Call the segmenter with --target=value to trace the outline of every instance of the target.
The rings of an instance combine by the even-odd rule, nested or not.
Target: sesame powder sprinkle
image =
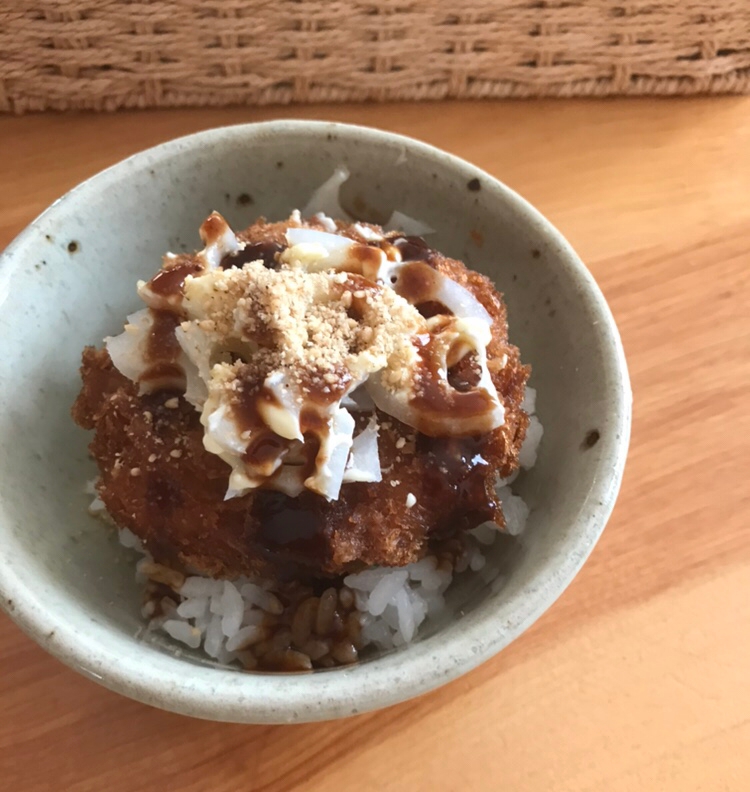
[[[425,321],[416,308],[390,289],[376,285],[355,274],[328,271],[310,272],[297,268],[268,269],[259,261],[237,269],[208,271],[199,278],[189,278],[185,285],[185,298],[188,314],[199,320],[200,327],[220,339],[237,338],[237,348],[247,345],[253,354],[240,355],[244,363],[220,362],[212,371],[212,379],[221,381],[223,389],[232,389],[237,379],[259,382],[272,371],[284,370],[290,380],[304,390],[312,388],[326,393],[349,381],[361,381],[372,373],[388,367],[397,372],[392,381],[396,384],[412,367],[415,352],[410,338],[425,329]],[[357,306],[357,317],[349,316],[354,299]]]

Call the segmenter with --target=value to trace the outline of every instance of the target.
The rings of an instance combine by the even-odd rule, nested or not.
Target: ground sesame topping
[[[392,290],[372,283],[357,275],[332,271],[308,272],[300,268],[267,269],[261,262],[253,262],[240,269],[212,270],[188,279],[185,285],[185,298],[188,314],[220,344],[234,338],[243,366],[238,368],[235,361],[218,362],[227,370],[220,376],[225,389],[233,388],[235,379],[260,381],[272,371],[283,370],[292,384],[304,390],[321,389],[354,380],[359,381],[387,366],[396,366],[400,373],[413,364],[414,351],[411,341],[412,335],[425,330],[425,321],[416,309]],[[217,379],[215,367],[211,379]],[[356,307],[356,317],[349,314]],[[244,343],[247,354],[241,352]]]

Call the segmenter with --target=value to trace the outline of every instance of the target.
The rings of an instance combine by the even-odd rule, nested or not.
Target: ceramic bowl
[[[178,139],[138,154],[89,179],[51,206],[10,245],[0,260],[0,339],[0,593],[4,608],[23,630],[66,664],[111,689],[151,705],[203,718],[251,723],[298,722],[340,717],[390,705],[436,688],[479,665],[514,640],[550,606],[578,572],[604,528],[618,493],[629,439],[631,396],[625,360],[614,320],[594,280],[560,233],[521,197],[473,165],[412,139],[366,128],[311,121],[280,121],[216,129]],[[198,227],[211,210],[220,210],[234,227],[243,227],[260,215],[279,220],[304,203],[341,163],[353,174],[342,190],[341,203],[359,218],[382,221],[396,208],[436,229],[430,244],[491,277],[506,297],[512,338],[532,367],[544,435],[536,467],[519,478],[516,487],[532,509],[527,528],[519,539],[494,545],[488,563],[499,568],[501,584],[484,585],[479,576],[465,575],[449,592],[447,612],[412,645],[347,668],[296,675],[249,673],[218,667],[163,638],[144,636],[132,554],[119,546],[112,532],[88,515],[84,483],[96,474],[86,450],[90,437],[74,425],[68,412],[79,388],[78,364],[82,348],[120,330],[125,315],[138,305],[133,285],[156,270],[163,252],[199,248]]]

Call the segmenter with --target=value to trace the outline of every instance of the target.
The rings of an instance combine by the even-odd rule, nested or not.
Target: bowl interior
[[[86,182],[36,220],[7,251],[0,266],[0,446],[0,560],[5,591],[23,591],[24,602],[5,602],[12,616],[66,660],[122,690],[127,681],[113,682],[89,649],[71,649],[72,642],[108,642],[122,654],[138,653],[138,663],[169,670],[176,654],[199,667],[204,661],[164,640],[141,637],[140,596],[133,578],[133,555],[118,546],[113,534],[86,513],[85,483],[96,474],[86,450],[89,436],[74,426],[68,412],[79,388],[78,366],[82,348],[120,330],[126,314],[139,306],[134,284],[157,270],[162,253],[200,247],[197,228],[210,211],[219,210],[236,229],[247,225],[260,215],[279,220],[304,203],[337,165],[346,164],[352,175],[342,191],[342,204],[360,219],[382,221],[396,208],[436,228],[429,243],[491,277],[507,300],[512,341],[521,347],[523,360],[533,366],[532,384],[538,389],[538,412],[545,431],[536,468],[521,476],[514,487],[533,509],[524,536],[493,546],[489,563],[501,570],[493,584],[467,574],[449,590],[449,611],[420,639],[426,653],[445,645],[467,666],[466,651],[480,659],[509,641],[557,596],[591,550],[617,491],[627,437],[627,382],[616,332],[600,295],[561,237],[515,195],[473,167],[426,146],[381,133],[341,125],[281,122],[211,131],[145,152]],[[135,682],[126,692],[151,701],[153,692]],[[478,635],[489,619],[494,626],[477,645]],[[422,690],[440,682],[424,679]],[[195,707],[194,714],[217,714]]]

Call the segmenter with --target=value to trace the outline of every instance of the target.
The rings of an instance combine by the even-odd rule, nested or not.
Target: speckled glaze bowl
[[[554,602],[578,571],[600,535],[616,500],[629,441],[631,396],[624,354],[613,318],[593,279],[562,236],[532,207],[504,185],[468,163],[414,140],[375,130],[321,122],[283,121],[218,129],[175,140],[136,155],[86,181],[50,207],[13,242],[0,259],[0,533],[0,592],[3,606],[20,627],[66,664],[113,690],[155,706],[203,718],[250,723],[283,723],[335,718],[390,705],[435,688],[471,670],[515,639]],[[396,208],[438,229],[429,243],[492,277],[507,299],[512,339],[532,366],[538,413],[546,429],[537,465],[515,484],[533,511],[521,539],[494,545],[488,562],[500,568],[502,585],[487,585],[469,574],[449,590],[447,613],[411,646],[344,669],[295,675],[248,673],[218,667],[163,637],[143,637],[133,557],[100,522],[88,516],[84,483],[96,474],[86,450],[90,438],[72,423],[68,412],[79,388],[78,368],[81,349],[120,329],[126,314],[136,306],[135,282],[157,269],[162,253],[199,247],[197,228],[212,209],[220,210],[235,227],[243,227],[261,214],[279,220],[307,201],[311,194],[343,162],[353,175],[342,191],[342,203],[359,218],[382,222]]]

